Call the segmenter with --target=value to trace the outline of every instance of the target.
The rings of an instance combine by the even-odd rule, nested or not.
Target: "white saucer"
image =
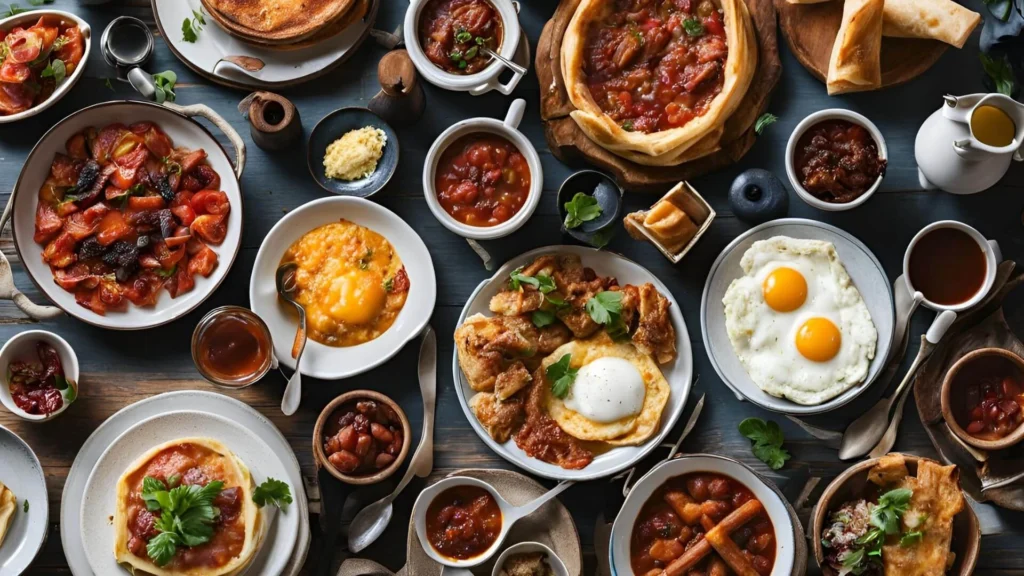
[[[281,479],[291,485],[294,502],[288,508],[299,516],[298,531],[294,538],[293,552],[280,576],[297,576],[305,562],[310,543],[309,512],[301,471],[290,445],[277,428],[259,412],[239,401],[217,393],[198,391],[177,391],[154,396],[128,406],[108,418],[85,442],[77,455],[66,480],[61,502],[60,525],[63,549],[73,576],[100,576],[89,567],[89,560],[81,534],[82,525],[81,506],[89,476],[107,448],[128,429],[149,418],[170,412],[200,409],[238,423],[272,449],[284,465],[287,475]]]
[[[15,511],[11,526],[0,548],[0,576],[17,576],[26,571],[44,544],[48,530],[48,496],[44,473],[39,461],[29,445],[7,428],[0,425],[0,479],[14,494],[17,499]],[[27,513],[24,509],[25,501],[30,505]]]

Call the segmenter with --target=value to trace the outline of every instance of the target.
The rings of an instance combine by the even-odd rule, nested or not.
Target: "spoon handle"
[[[282,400],[281,409],[286,416],[292,416],[297,410],[301,401],[301,377],[300,366],[301,358],[305,348],[307,340],[306,327],[306,317],[304,309],[300,306],[297,306],[299,313],[299,330],[301,334],[301,340],[296,360],[294,373],[288,381]]]
[[[493,51],[489,49],[484,49],[485,53],[498,60],[507,67],[516,73],[522,75],[527,74],[527,69]]]
[[[413,455],[408,469],[420,477],[426,477],[431,473],[433,466],[433,438],[434,418],[436,399],[436,369],[437,347],[436,334],[429,324],[425,329],[420,351],[418,378],[424,406],[424,414],[423,425],[420,443]]]
[[[543,505],[574,484],[576,482],[569,480],[563,481],[543,495],[532,501],[522,506],[515,508],[510,514],[510,522],[514,522],[533,513]]]

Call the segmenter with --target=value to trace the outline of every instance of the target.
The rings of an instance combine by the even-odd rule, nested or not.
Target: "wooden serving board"
[[[988,461],[983,465],[977,462],[960,444],[946,424],[941,412],[941,388],[945,375],[955,362],[971,351],[987,347],[999,347],[1024,356],[1024,344],[1011,330],[1003,314],[1002,305],[1006,297],[1018,286],[1024,282],[1024,274],[1014,275],[1015,263],[1007,260],[999,266],[992,291],[979,305],[958,317],[916,377],[914,391],[918,413],[935,448],[945,463],[958,465],[962,487],[974,500],[1024,512],[1024,482],[981,492],[982,485],[999,481],[1024,471],[1024,443],[1005,450],[989,452]]]
[[[771,0],[745,0],[754,24],[759,47],[757,68],[744,100],[726,122],[721,149],[710,155],[672,167],[655,167],[639,165],[609,152],[592,141],[580,130],[569,114],[575,109],[569,99],[561,73],[560,55],[561,43],[569,22],[581,0],[562,0],[554,14],[544,27],[538,43],[535,66],[541,88],[541,116],[547,141],[552,152],[558,159],[567,164],[582,159],[610,173],[624,189],[632,191],[664,191],[666,185],[696,177],[737,162],[752,146],[756,137],[753,127],[756,120],[767,108],[771,94],[780,78],[782,69],[778,51],[775,10]]]
[[[831,0],[814,4],[792,4],[784,0],[774,0],[778,11],[779,25],[788,45],[800,63],[816,78],[825,83],[833,46],[842,20],[843,0]],[[882,42],[881,53],[881,88],[897,85],[912,79],[929,69],[947,49],[948,45],[937,40],[885,37]]]

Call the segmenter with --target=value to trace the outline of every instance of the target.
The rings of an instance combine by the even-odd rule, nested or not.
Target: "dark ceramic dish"
[[[323,189],[339,195],[365,197],[373,195],[384,187],[395,172],[399,159],[399,141],[396,133],[385,121],[368,109],[356,107],[348,107],[333,111],[320,120],[310,134],[307,149],[307,162],[310,173],[314,179]],[[385,132],[387,140],[376,169],[370,176],[357,180],[349,181],[327,178],[323,162],[327,147],[346,133],[367,126],[377,127]]]
[[[612,230],[622,218],[623,203],[622,201],[623,191],[610,177],[598,171],[592,170],[581,170],[570,175],[559,188],[557,196],[557,207],[563,231],[577,240],[586,244],[593,245],[596,234]],[[601,213],[596,219],[585,222],[573,229],[567,229],[564,224],[567,213],[565,204],[571,201],[577,192],[593,196],[601,208]]]

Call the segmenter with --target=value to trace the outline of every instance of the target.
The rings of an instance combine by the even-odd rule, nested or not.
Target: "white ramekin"
[[[826,211],[843,211],[852,209],[866,202],[876,192],[884,178],[884,170],[872,186],[857,198],[847,203],[831,203],[820,200],[807,191],[802,185],[794,164],[794,158],[798,141],[813,126],[823,121],[832,120],[845,120],[864,127],[874,139],[881,159],[887,160],[887,149],[883,136],[876,126],[864,116],[858,113],[845,109],[834,108],[822,110],[809,115],[798,124],[792,133],[787,143],[785,163],[787,175],[794,190],[803,201],[813,207]]]

